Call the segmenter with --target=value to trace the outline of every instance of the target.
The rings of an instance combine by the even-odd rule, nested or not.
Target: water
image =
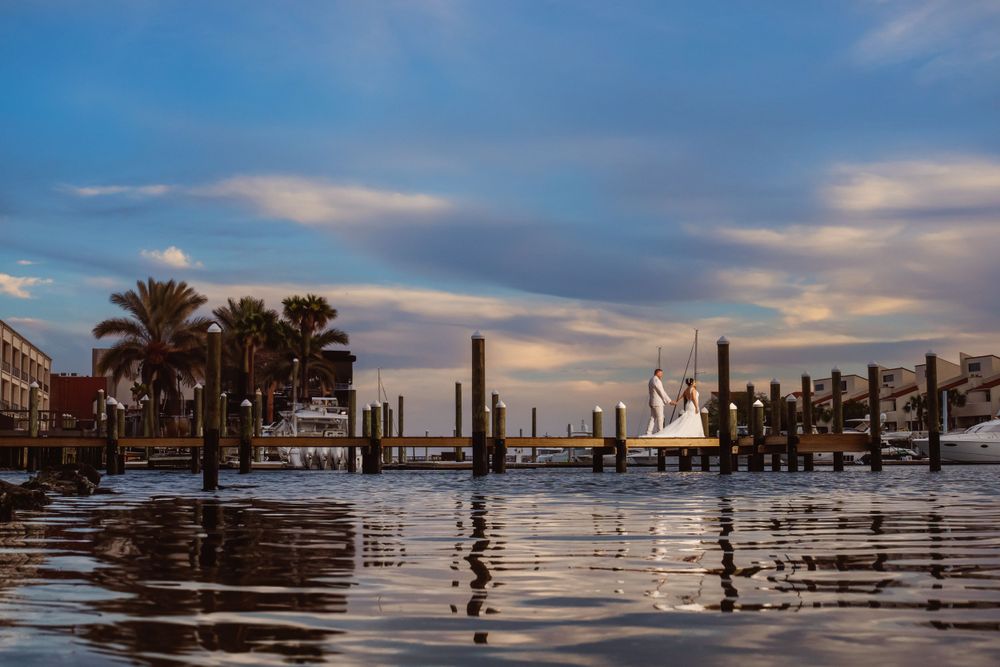
[[[120,495],[60,499],[40,513],[21,513],[18,523],[0,525],[0,665],[91,665],[470,664],[539,663],[568,665],[673,664],[916,664],[996,664],[1000,658],[1000,468],[952,466],[935,475],[914,467],[799,474],[648,473],[595,475],[585,470],[519,470],[477,481],[466,472],[388,472],[378,477],[326,472],[258,472],[246,478],[224,470],[221,482],[229,487],[213,495],[200,492],[200,477],[180,472],[135,471],[104,482]]]

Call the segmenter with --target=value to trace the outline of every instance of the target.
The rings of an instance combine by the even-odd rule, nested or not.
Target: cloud
[[[871,4],[879,14],[878,25],[862,37],[853,47],[853,55],[858,62],[867,65],[884,65],[911,62],[916,65],[919,78],[926,81],[935,81],[993,71],[1000,60],[1000,5],[992,0],[965,2],[946,0],[889,0]]]
[[[322,180],[283,175],[262,175],[233,177],[205,187],[193,189],[193,193],[203,196],[230,199],[249,205],[264,215],[293,221],[301,224],[318,226],[378,222],[388,218],[404,218],[408,221],[430,220],[430,216],[449,210],[452,204],[444,198],[420,193],[407,193],[327,182]]]
[[[25,259],[21,259],[16,261],[17,264],[23,266],[27,266],[34,265],[36,262],[29,260]]]
[[[842,165],[833,170],[833,183],[825,189],[825,199],[832,208],[847,212],[858,213],[939,211],[1000,209],[1000,161],[983,157],[958,156],[949,158]]]
[[[83,186],[63,186],[59,188],[76,196],[86,198],[111,196],[116,195],[123,195],[139,197],[158,197],[170,193],[174,188],[168,185],[160,184],[150,184],[137,186],[119,185]]]
[[[14,276],[4,273],[0,273],[0,294],[5,294],[16,298],[25,299],[33,298],[27,288],[40,285],[51,284],[53,280],[34,277],[20,277]]]
[[[176,246],[170,246],[163,250],[141,250],[140,255],[145,258],[159,264],[175,268],[197,268],[202,266],[202,262],[194,262],[191,257]]]
[[[827,225],[792,225],[778,229],[726,227],[717,228],[714,233],[722,240],[744,246],[784,250],[813,255],[841,255],[846,252],[855,252],[862,249],[868,250],[884,247],[904,229],[902,224],[874,227],[869,226]]]

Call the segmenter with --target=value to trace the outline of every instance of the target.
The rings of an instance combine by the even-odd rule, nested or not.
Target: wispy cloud
[[[37,262],[35,262],[31,260],[23,259],[19,259],[16,263],[21,266],[28,266],[33,265]]]
[[[878,16],[878,25],[862,37],[855,45],[853,51],[855,57],[864,64],[876,65],[912,62],[916,64],[919,77],[929,81],[993,70],[1000,61],[1000,4],[992,0],[957,1],[953,0],[884,0],[870,5]]]
[[[66,185],[59,188],[63,191],[83,198],[102,197],[118,195],[144,197],[156,197],[165,195],[175,189],[171,186],[162,184],[147,184],[145,185],[112,185],[78,186]]]
[[[32,294],[28,291],[28,288],[52,283],[52,279],[46,279],[34,277],[22,277],[14,276],[4,273],[0,273],[0,294],[5,294],[16,298],[25,299],[32,298]]]
[[[404,218],[408,221],[428,220],[431,215],[448,210],[452,206],[449,201],[441,197],[419,193],[408,193],[328,182],[322,180],[283,175],[235,176],[208,186],[192,189],[193,194],[229,199],[249,205],[263,215],[289,220],[307,225],[333,225],[376,222],[389,218]]]
[[[844,211],[859,213],[872,213],[888,211],[904,211],[1000,208],[1000,160],[973,156],[955,156],[948,158],[896,161],[840,165],[833,170],[834,182],[825,190],[825,198],[831,207]]]
[[[174,268],[200,268],[203,263],[194,261],[191,256],[175,246],[170,246],[163,250],[141,250],[140,255],[144,258],[158,264]]]

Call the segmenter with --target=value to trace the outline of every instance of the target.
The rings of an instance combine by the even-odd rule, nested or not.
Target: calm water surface
[[[594,475],[585,470],[517,471],[476,481],[466,472],[388,472],[378,477],[329,472],[259,472],[247,477],[223,472],[224,491],[202,494],[199,477],[181,472],[135,471],[103,482],[120,495],[59,499],[41,513],[21,513],[18,523],[0,525],[0,664],[190,665],[550,663],[571,665],[650,664],[924,664],[995,665],[1000,658],[1000,467],[951,467],[933,476],[922,467],[795,474],[631,473]],[[2,478],[17,482],[25,476],[3,472]]]

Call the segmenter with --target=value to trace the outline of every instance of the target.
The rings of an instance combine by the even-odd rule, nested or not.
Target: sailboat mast
[[[694,363],[693,378],[697,381],[698,371],[697,372],[698,364],[698,329],[695,329],[694,352]]]

